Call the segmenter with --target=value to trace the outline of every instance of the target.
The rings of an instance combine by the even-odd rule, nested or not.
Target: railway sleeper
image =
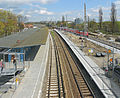
[[[57,79],[51,79],[50,82],[53,83],[57,83]]]
[[[57,82],[50,82],[50,85],[57,85]],[[49,85],[49,84],[48,83],[48,85]]]
[[[85,85],[86,85],[85,81],[80,81],[80,84]]]
[[[57,75],[56,74],[54,75],[51,74],[51,76],[47,78],[57,78]]]
[[[47,80],[51,79],[52,80],[56,80],[58,78],[56,77],[52,76],[47,78],[49,79]]]
[[[59,97],[58,93],[57,95],[53,94],[50,94],[49,97],[52,98],[50,97],[54,98],[52,97],[58,98],[59,98]],[[48,94],[46,94],[46,97],[48,97]]]
[[[85,89],[90,90],[86,87],[88,86],[83,86],[79,88],[84,90]]]
[[[89,89],[85,87],[83,88],[79,88],[82,90],[87,90]]]
[[[93,96],[85,96],[85,98],[93,98]]]
[[[82,90],[82,93],[84,96],[88,95],[86,96],[91,96],[91,93],[89,92],[83,92]]]
[[[51,76],[56,76],[58,74],[54,73],[51,73]],[[51,71],[55,72],[57,70],[55,69]]]
[[[79,85],[80,88],[86,88],[85,85]]]
[[[77,81],[78,81],[80,82],[85,80],[81,79],[77,79]]]
[[[58,86],[57,85],[52,85],[52,86],[50,86],[50,90],[51,88],[58,88]],[[49,86],[48,87],[49,87]]]
[[[53,81],[57,81],[57,78],[50,77],[52,78],[50,80]],[[49,77],[48,80],[49,81]]]
[[[58,96],[60,94],[56,93],[50,93],[50,96]]]
[[[50,83],[57,83],[57,79],[52,79],[51,78]]]
[[[58,94],[58,90],[56,91],[51,91],[50,89],[50,94]]]
[[[94,97],[89,93],[83,94],[84,97],[90,97],[88,96]]]
[[[58,87],[50,87],[50,89],[48,88],[47,90],[58,90]]]
[[[56,83],[57,79],[53,78],[55,79],[51,78],[50,81],[54,81],[53,82],[55,81]],[[49,83],[49,79],[48,81]]]
[[[58,86],[58,84],[50,84],[50,86]]]
[[[50,89],[58,89],[58,87],[56,86],[51,86]],[[47,90],[48,90],[48,89],[47,88]]]
[[[88,95],[92,94],[87,90],[82,91],[81,89],[81,91],[83,95],[87,95],[90,94]]]
[[[58,85],[56,84],[50,84],[50,87],[58,87]],[[49,87],[49,83],[47,86]]]
[[[50,88],[50,90],[54,90],[55,91],[59,89],[57,88]],[[47,91],[49,90],[48,88]]]
[[[78,84],[80,85],[84,85],[85,87],[86,83],[82,81],[79,81]]]
[[[89,89],[82,89],[81,87],[81,91],[84,92],[90,92]]]

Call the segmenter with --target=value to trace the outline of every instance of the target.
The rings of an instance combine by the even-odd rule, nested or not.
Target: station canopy
[[[48,34],[48,30],[45,26],[44,28],[33,28],[27,29],[21,32],[18,32],[14,34],[12,34],[8,36],[0,38],[0,47],[3,48],[17,48],[26,47],[40,45],[44,45],[46,41]]]

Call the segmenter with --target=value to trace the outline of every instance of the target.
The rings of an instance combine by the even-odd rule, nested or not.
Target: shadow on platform
[[[33,61],[40,47],[41,46],[33,46],[27,55],[26,54],[25,61]]]

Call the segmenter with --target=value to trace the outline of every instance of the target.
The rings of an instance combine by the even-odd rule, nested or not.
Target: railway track
[[[79,68],[79,66],[72,57],[69,52],[65,44],[61,38],[55,33],[54,32],[55,36],[54,38],[56,46],[56,51],[57,51],[59,55],[61,68],[63,73],[63,77],[65,89],[65,97],[68,98],[94,98],[94,95],[87,82],[84,77],[84,76],[81,72]]]
[[[50,49],[49,62],[49,70],[48,77],[47,81],[48,79],[47,84],[46,97],[49,98],[65,98],[64,95],[64,89],[63,85],[62,76],[61,70],[58,64],[59,60],[59,59],[55,50],[55,47],[53,43],[52,38],[51,39]]]
[[[120,50],[120,44],[119,44],[112,42],[107,41],[96,38],[92,37],[90,37],[88,38],[101,43],[115,48]]]

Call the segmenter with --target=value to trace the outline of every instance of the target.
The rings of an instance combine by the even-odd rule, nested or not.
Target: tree
[[[116,7],[114,3],[112,3],[111,12],[111,25],[112,33],[115,33],[115,29],[116,21],[116,8],[115,10]]]
[[[101,7],[99,10],[99,27],[100,31],[102,27],[102,18],[103,14],[102,9]]]
[[[8,35],[9,35],[13,32],[18,32],[19,30],[18,20],[16,15],[9,11],[4,10],[0,9],[0,36],[5,35],[3,36]],[[26,17],[23,18],[25,22],[26,18]]]
[[[101,24],[103,25],[102,31],[106,33],[107,31],[107,33],[110,32],[111,32],[111,22],[109,21],[105,21]]]
[[[0,21],[0,36],[3,35],[5,26],[3,23],[3,22]]]
[[[98,30],[98,25],[95,20],[94,18],[93,20],[89,22],[89,30],[93,32],[96,32],[94,31]]]

